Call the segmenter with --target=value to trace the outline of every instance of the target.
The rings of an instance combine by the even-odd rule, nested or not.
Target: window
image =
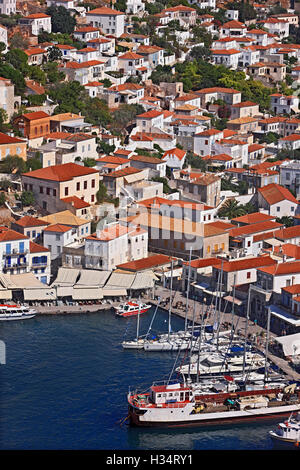
[[[79,191],[80,189],[80,182],[77,182],[76,185],[76,190]]]
[[[87,189],[87,181],[84,181],[84,189]]]
[[[53,189],[53,196],[56,197],[56,189]]]
[[[91,186],[93,188],[95,188],[95,179],[92,179]]]
[[[247,279],[250,279],[251,277],[251,272],[247,272]]]
[[[43,194],[43,187],[41,186],[40,185],[39,190],[40,194]]]
[[[69,196],[67,195],[69,194],[68,187],[65,187],[65,196]]]

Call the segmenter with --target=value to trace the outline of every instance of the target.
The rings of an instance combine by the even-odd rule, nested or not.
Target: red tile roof
[[[270,184],[262,187],[263,188],[258,188],[258,191],[261,195],[266,201],[269,205],[272,205],[281,201],[286,200],[287,200],[296,204],[298,204],[297,200],[288,189],[284,187],[274,183]]]
[[[257,269],[267,274],[270,274],[274,276],[281,275],[287,275],[296,273],[300,273],[300,261],[291,261],[293,262],[280,263],[267,267],[261,267]]]
[[[256,233],[265,232],[273,230],[277,228],[278,229],[284,225],[272,221],[270,219],[269,221],[265,221],[251,224],[231,229],[229,233],[230,237],[236,237],[240,236],[256,234]]]
[[[47,248],[34,242],[30,241],[29,244],[30,253],[37,253],[44,252],[48,252],[51,251]]]
[[[15,231],[4,226],[0,226],[0,242],[5,241],[21,240],[28,239],[29,237],[16,231]]]
[[[220,258],[216,258],[212,257],[213,258],[200,259],[192,260],[190,264],[189,261],[185,262],[183,262],[184,265],[189,266],[189,265],[193,268],[197,268],[197,269],[206,267],[211,266],[217,266],[222,264],[222,260]]]
[[[288,228],[283,228],[275,232],[274,237],[282,240],[296,238],[300,237],[300,225],[294,225],[296,226],[286,227]]]
[[[178,147],[174,148],[165,152],[163,155],[162,160],[163,160],[168,157],[174,155],[180,160],[182,160],[186,155],[186,151],[178,148],[176,148]]]
[[[75,177],[84,176],[92,174],[98,174],[97,170],[72,163],[67,163],[60,165],[56,165],[40,169],[29,172],[23,174],[23,176],[27,176],[35,178],[61,182],[65,181],[69,181]]]
[[[165,255],[161,254],[156,254],[158,255],[153,255],[139,260],[127,262],[117,266],[117,268],[126,270],[131,271],[141,271],[151,269],[171,263],[172,259],[170,256]]]
[[[125,13],[114,9],[108,8],[110,7],[102,6],[104,7],[96,8],[85,13],[88,15],[93,15],[108,16],[106,15],[112,16],[125,15]]]
[[[12,137],[4,133],[0,132],[0,145],[6,144],[4,145],[12,144],[21,143],[25,143],[27,142],[18,138]]]
[[[35,217],[34,217],[27,215],[19,219],[14,222],[15,224],[25,228],[26,227],[46,226],[50,224],[49,223]]]
[[[259,212],[255,212],[253,213],[248,214],[232,219],[232,221],[239,222],[246,224],[254,224],[262,222],[262,221],[273,220],[277,217],[273,216],[272,216]]]
[[[79,198],[76,196],[69,196],[71,197],[63,198],[60,200],[68,204],[70,204],[76,209],[80,209],[90,207],[90,204],[85,201],[84,200]]]
[[[232,272],[250,269],[256,268],[273,266],[277,264],[275,260],[270,257],[266,256],[261,256],[263,257],[248,258],[231,261],[223,262],[223,272]],[[221,269],[221,266],[216,266],[216,269]]]
[[[59,232],[64,233],[68,231],[72,230],[72,227],[70,226],[59,224],[51,224],[53,225],[49,225],[44,231],[45,232]]]

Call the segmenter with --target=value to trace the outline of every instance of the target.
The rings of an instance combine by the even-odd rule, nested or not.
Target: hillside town
[[[183,296],[207,305],[220,299],[222,311],[247,316],[264,328],[271,312],[271,331],[280,336],[300,334],[300,44],[300,5],[297,1],[229,2],[214,0],[129,0],[81,2],[74,0],[21,1],[3,0],[0,6],[0,250],[1,254],[0,297],[3,303],[16,302],[37,307],[103,305],[132,298],[156,298],[171,287]]]

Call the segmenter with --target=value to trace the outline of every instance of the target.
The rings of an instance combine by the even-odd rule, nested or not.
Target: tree
[[[60,60],[62,57],[62,53],[60,49],[58,47],[54,46],[48,49],[48,61],[52,62]]]
[[[5,205],[6,199],[5,193],[3,192],[1,192],[0,195],[0,205],[1,207]]]
[[[10,49],[5,56],[5,61],[9,64],[15,69],[19,71],[26,76],[28,72],[29,68],[28,63],[28,57],[24,51],[20,49]]]
[[[26,170],[26,164],[24,160],[16,155],[8,155],[1,163],[1,170],[6,173],[15,173],[19,174],[25,172]]]
[[[67,9],[61,6],[57,7],[51,5],[46,11],[47,14],[51,16],[52,32],[56,33],[58,32],[72,34],[74,31],[76,24],[76,19],[70,13]]]
[[[293,217],[289,216],[284,216],[280,218],[276,218],[276,222],[277,222],[284,225],[285,227],[289,227],[294,225],[294,222]]]
[[[230,220],[232,220],[232,219],[246,214],[245,210],[241,204],[240,206],[237,201],[233,199],[228,199],[223,205],[218,212],[218,217],[226,218]]]
[[[23,191],[20,196],[19,199],[23,206],[31,206],[35,204],[35,198],[33,192],[29,191]]]

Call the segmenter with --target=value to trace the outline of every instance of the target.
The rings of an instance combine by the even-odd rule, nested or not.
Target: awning
[[[23,290],[24,298],[25,301],[47,301],[56,300],[56,294],[55,289],[48,288],[42,289],[34,288],[30,288],[32,289],[25,289]]]
[[[57,292],[57,297],[72,297],[73,295],[73,286],[59,286],[56,288]]]
[[[146,272],[144,273],[136,273],[135,279],[134,280],[130,288],[130,289],[134,290],[143,289],[153,288],[154,284],[154,277],[153,273]]]
[[[80,271],[80,277],[76,284],[76,287],[91,286],[100,287],[104,286],[107,280],[111,274],[111,271],[107,271],[93,270],[84,269]]]
[[[298,355],[300,354],[300,333],[279,337],[274,337],[275,341],[281,344],[285,356],[289,356]]]
[[[56,279],[53,283],[52,285],[68,285],[70,286],[75,284],[80,273],[80,269],[76,269],[60,267],[58,271],[58,274]]]
[[[17,289],[36,288],[43,289],[47,287],[47,286],[37,279],[33,273],[29,271],[29,273],[18,274],[12,275],[10,277],[11,282],[15,287],[13,288]]]
[[[102,289],[97,287],[93,287],[89,288],[87,287],[82,288],[78,288],[74,287],[72,296],[73,300],[99,300],[103,298],[103,296]]]
[[[231,296],[227,296],[223,298],[225,299],[223,300],[225,300],[232,303],[232,302],[237,305],[239,306],[242,305],[242,301],[239,299],[235,298]]]
[[[272,315],[278,318],[283,321],[294,326],[300,326],[300,318],[296,318],[287,312],[283,310],[277,305],[270,305],[271,316]]]
[[[133,283],[136,275],[134,273],[126,274],[121,273],[117,272],[113,272],[105,286],[106,287],[112,289],[117,288],[122,288],[129,289]]]
[[[127,296],[127,290],[125,289],[115,289],[103,288],[103,296],[106,297],[123,296]]]
[[[0,292],[0,299],[3,300],[11,300],[12,298],[12,291],[8,289],[1,289]]]

